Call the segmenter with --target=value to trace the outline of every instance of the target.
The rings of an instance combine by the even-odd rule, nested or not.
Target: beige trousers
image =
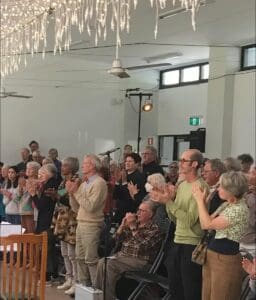
[[[77,261],[78,281],[83,284],[89,285],[94,283],[97,265],[99,259],[98,254],[98,250],[99,242],[100,238],[101,224],[88,223],[84,222],[79,222],[77,227],[76,234],[76,257]]]

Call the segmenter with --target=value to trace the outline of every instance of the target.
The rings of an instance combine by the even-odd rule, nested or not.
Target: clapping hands
[[[156,186],[155,185],[150,193],[150,196],[152,200],[160,203],[165,204],[170,201],[175,199],[176,194],[177,190],[177,187],[171,184],[165,184],[167,185]]]

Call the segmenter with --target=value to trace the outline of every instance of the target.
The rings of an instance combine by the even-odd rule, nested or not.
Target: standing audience
[[[55,241],[51,227],[52,220],[55,206],[55,200],[52,196],[52,192],[58,188],[58,184],[56,179],[56,175],[57,171],[54,164],[46,164],[39,169],[38,176],[38,181],[28,181],[27,188],[28,191],[31,196],[31,199],[38,210],[38,215],[35,233],[36,232],[38,234],[47,231],[48,240],[47,259],[47,270],[46,277],[47,285],[51,285],[51,279],[58,276],[57,271],[57,263],[56,256]]]
[[[66,271],[65,276],[65,282],[56,289],[65,290],[65,294],[69,295],[73,295],[75,292],[75,285],[77,281],[77,266],[75,254],[76,234],[77,221],[76,219],[79,206],[77,202],[70,202],[69,195],[65,187],[67,180],[75,180],[78,178],[77,173],[79,169],[79,162],[77,158],[73,157],[68,157],[62,160],[61,171],[63,178],[64,178],[59,187],[58,192],[54,195],[57,201],[57,216],[54,230],[54,234],[60,239],[61,253],[64,259],[64,263]]]
[[[75,201],[79,206],[77,218],[78,223],[76,233],[76,252],[78,272],[78,278],[79,282],[86,286],[90,286],[94,283],[97,265],[99,257],[98,254],[98,247],[100,240],[100,234],[104,219],[104,209],[107,192],[107,185],[104,179],[98,175],[101,168],[101,163],[98,157],[92,154],[89,154],[84,157],[82,168],[85,181],[79,186],[78,182],[67,181],[66,188],[70,196],[70,201]]]
[[[227,299],[238,300],[240,297],[242,282],[241,256],[239,250],[239,242],[246,228],[248,221],[248,209],[245,202],[244,196],[248,189],[247,178],[240,172],[231,171],[222,175],[220,179],[219,196],[225,201],[212,216],[209,215],[206,204],[207,195],[207,191],[196,184],[193,185],[193,194],[197,202],[201,227],[207,230],[216,230],[215,237],[209,243],[207,251],[206,262],[203,267],[203,279],[202,300],[223,300]]]
[[[19,199],[18,192],[18,170],[16,166],[10,166],[8,170],[8,178],[7,183],[4,189],[2,189],[3,199],[3,204],[5,205],[6,221],[12,224],[21,224],[21,221],[19,211],[19,206],[18,197]]]
[[[21,217],[21,224],[24,229],[25,227],[25,233],[33,233],[35,230],[34,209],[34,206],[32,202],[32,199],[28,191],[28,186],[30,186],[30,183],[37,182],[38,178],[38,172],[41,167],[37,162],[28,162],[26,166],[26,173],[27,179],[23,178],[25,177],[20,177],[19,182],[19,209]]]
[[[201,267],[191,261],[191,256],[194,249],[201,239],[203,232],[200,225],[197,204],[192,192],[192,187],[195,182],[208,192],[208,186],[198,174],[200,169],[203,157],[200,151],[195,149],[191,149],[182,153],[179,163],[179,173],[183,176],[184,180],[180,183],[178,187],[169,184],[165,189],[153,189],[150,194],[151,198],[161,203],[166,204],[166,209],[170,219],[176,219],[176,227],[174,241],[168,250],[167,259],[167,266],[170,288],[173,292],[173,299],[182,300],[201,300]]]

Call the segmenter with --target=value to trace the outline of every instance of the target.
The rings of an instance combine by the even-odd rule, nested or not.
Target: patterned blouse
[[[226,205],[226,208],[219,214],[222,216],[226,219],[227,219],[229,223],[228,227],[224,229],[216,230],[215,240],[216,239],[221,239],[226,238],[233,241],[238,242],[239,242],[248,225],[249,215],[248,207],[247,206],[244,199],[243,198],[241,199],[235,203],[229,204],[227,205],[225,202],[218,208],[221,209],[221,207]]]

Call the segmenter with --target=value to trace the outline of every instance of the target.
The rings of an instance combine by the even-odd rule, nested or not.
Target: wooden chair
[[[34,300],[38,299],[43,300],[45,299],[45,279],[47,259],[47,233],[45,232],[39,235],[32,234],[12,235],[4,237],[0,237],[0,249],[2,252],[3,261],[1,263],[1,271],[0,276],[1,280],[0,285],[0,291],[1,299],[6,299],[10,300],[13,299],[18,300],[23,299]],[[38,284],[39,279],[40,281],[39,287]]]

